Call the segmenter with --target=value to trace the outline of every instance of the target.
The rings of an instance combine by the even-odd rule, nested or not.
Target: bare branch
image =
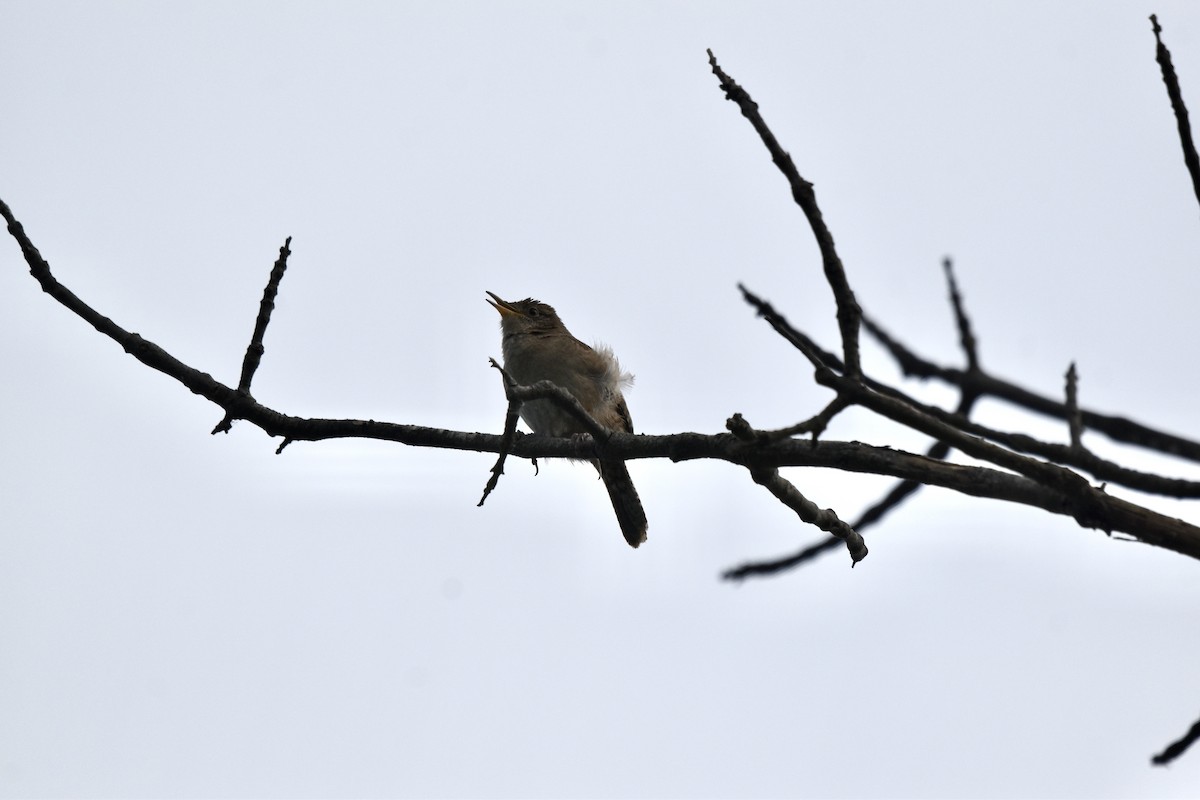
[[[1200,720],[1197,720],[1185,735],[1165,748],[1162,752],[1152,757],[1151,764],[1158,766],[1167,765],[1184,753],[1190,746],[1200,739]]]
[[[754,576],[765,577],[798,567],[841,546],[841,540],[831,537],[824,541],[808,546],[789,556],[767,561],[748,562],[721,574],[722,579],[738,581]],[[864,530],[880,522],[893,510],[901,505],[923,487],[922,483],[912,480],[902,480],[865,511],[850,526],[861,534]],[[945,442],[935,441],[926,453],[928,458],[941,460],[948,456],[951,449]],[[965,419],[969,414],[977,398],[973,395],[963,395],[955,413]]]
[[[288,236],[279,251],[279,257],[273,266],[268,283],[264,290],[251,341],[244,359],[238,390],[248,393],[255,373],[259,366],[265,350],[263,343],[265,333],[275,306],[274,302],[277,295],[279,286],[287,268],[287,260],[291,253],[290,248],[292,237]]]
[[[574,416],[589,432],[596,451],[585,457],[589,459],[597,458],[614,432],[597,421],[570,392],[547,379],[528,386],[517,384],[503,367],[493,359],[489,359],[490,365],[501,373],[506,395],[509,401],[499,457],[492,469],[492,476],[485,487],[484,493],[477,505],[482,506],[487,497],[495,487],[503,470],[503,466],[516,434],[516,427],[520,407],[525,402],[533,400],[548,400],[555,403]],[[573,441],[581,437],[570,437]]]
[[[937,365],[923,358],[884,332],[880,326],[868,317],[864,316],[863,325],[890,353],[907,376],[923,379],[935,378],[952,385],[977,392],[982,397],[993,397],[1058,420],[1067,420],[1067,409],[1065,403],[1038,394],[980,369],[974,373]],[[1200,462],[1200,443],[1152,428],[1124,417],[1103,414],[1080,408],[1082,423],[1087,429],[1100,432],[1113,440],[1193,461]]]
[[[243,404],[235,390],[216,381],[210,376],[183,363],[153,343],[124,329],[92,308],[54,278],[47,263],[25,233],[22,225],[16,220],[7,204],[0,200],[0,215],[6,220],[8,229],[20,245],[31,273],[43,290],[98,331],[121,345],[125,351],[146,365],[176,379],[194,393],[200,395],[229,410],[238,408]]]
[[[839,547],[842,542],[832,537],[821,542],[808,546],[789,556],[765,561],[748,562],[721,574],[723,579],[739,581],[754,576],[767,577],[800,566]],[[952,261],[947,257],[943,263],[961,346],[967,359],[969,371],[978,371],[979,365],[976,339],[953,273]],[[882,498],[866,510],[851,526],[859,532],[882,521],[888,514],[921,489],[923,484],[910,480],[901,480]],[[770,317],[774,328],[790,340],[808,340],[804,334],[794,330],[787,321],[765,302],[754,298],[761,315]],[[962,424],[966,422],[978,397],[976,393],[963,389],[957,409],[948,417]],[[935,441],[927,451],[927,456],[936,459],[945,459],[953,449],[943,441]],[[821,352],[815,343],[809,343],[810,351]],[[827,363],[835,359],[828,354],[824,354]],[[753,298],[743,287],[743,294]],[[840,394],[835,401],[844,402]]]
[[[1179,498],[1200,498],[1200,481],[1162,476],[1125,467],[1097,456],[1086,448],[1045,442],[1025,434],[997,430],[966,419],[957,412],[949,412],[906,397],[906,402],[925,413],[963,431],[1019,452],[1039,456],[1062,466],[1074,467],[1086,471],[1098,480],[1116,484],[1147,493]]]
[[[947,256],[943,261],[943,268],[959,335],[960,345],[964,352],[966,359],[968,372],[973,373],[979,371],[979,363],[977,343],[954,273],[952,260]]]
[[[763,317],[775,330],[804,355],[814,367],[826,367],[840,371],[845,371],[844,363],[831,353],[820,348],[810,337],[791,326],[784,317],[773,309],[770,303],[762,299],[752,292],[743,284],[739,283],[738,287],[747,303],[756,309],[758,316]]]
[[[786,466],[832,467],[843,471],[881,474],[951,489],[973,496],[995,498],[1080,517],[1080,500],[1069,491],[1075,487],[1038,482],[1002,471],[952,464],[899,451],[856,443],[786,439],[749,445],[731,434],[682,433],[658,436],[612,433],[601,445],[593,438],[516,437],[512,443],[510,454],[526,458],[549,457],[591,459],[602,451],[621,459],[665,457],[675,461],[703,458],[724,460],[747,467],[771,469]],[[43,289],[148,366],[167,375],[231,413],[234,418],[246,420],[270,434],[291,441],[317,441],[335,438],[369,438],[418,446],[500,453],[504,437],[368,420],[303,418],[283,414],[270,408],[176,359],[157,345],[127,331],[91,308],[57,281],[5,203],[0,200],[0,210]],[[1200,559],[1200,528],[1107,496],[1093,507],[1094,517],[1083,517],[1107,530],[1125,532],[1143,541]],[[522,399],[549,398],[560,392],[551,384],[522,387]],[[838,377],[823,367],[817,374],[822,378]]]
[[[785,505],[792,509],[803,521],[816,526],[845,542],[852,560],[852,566],[866,557],[868,550],[861,536],[850,526],[845,523],[830,509],[821,509],[807,498],[791,483],[782,477],[777,469],[756,468],[750,470],[753,480],[766,488]]]
[[[507,387],[510,399],[515,399],[521,403],[536,400],[548,400],[558,405],[577,419],[588,431],[599,446],[605,443],[614,433],[590,415],[580,402],[568,391],[548,380],[542,380],[527,386],[514,384]],[[601,454],[597,451],[583,457],[588,459],[597,457]]]
[[[783,150],[759,113],[757,105],[746,91],[722,70],[710,48],[708,52],[710,66],[728,100],[735,102],[757,132],[770,153],[773,161],[788,181],[794,199],[807,218],[821,253],[825,276],[833,292],[837,307],[837,317],[841,333],[847,374],[854,376],[861,374],[859,343],[860,308],[848,281],[831,233],[825,223],[817,202],[813,185],[800,176],[789,154]]]
[[[1083,450],[1082,439],[1083,424],[1078,402],[1078,376],[1075,363],[1072,361],[1065,376],[1065,394],[1070,446],[1071,450]]]
[[[1162,75],[1176,120],[1185,164],[1190,175],[1197,200],[1200,201],[1200,159],[1192,137],[1188,113],[1182,97],[1180,85],[1173,66],[1170,52],[1163,42],[1160,34],[1162,29],[1153,13],[1150,17],[1156,42],[1156,59],[1161,69]]]
[[[1200,482],[1162,476],[1130,469],[1098,457],[1085,449],[1042,442],[1027,435],[1000,431],[969,421],[958,414],[923,404],[903,392],[864,376],[863,383],[872,390],[905,403],[938,420],[968,433],[1025,453],[1041,456],[1058,464],[1083,469],[1098,479],[1115,483],[1145,492],[1180,498],[1200,497]],[[955,382],[966,396],[972,394],[981,397],[990,394],[986,389],[1005,383],[993,378],[980,368],[974,373],[939,367],[921,359],[892,337],[868,316],[864,316],[863,323],[867,330],[890,350],[907,373],[914,364],[922,370],[926,367],[955,375],[961,379]],[[835,356],[823,350],[805,334],[793,328],[782,314],[744,287],[740,287],[745,297],[781,336],[805,353],[808,358],[836,372],[842,364]],[[1085,423],[1100,419],[1117,420],[1127,425],[1139,425],[1120,418],[1105,417],[1085,410],[1080,412]],[[1152,431],[1157,437],[1180,438]],[[1036,396],[1014,385],[1016,392]],[[1066,418],[1065,404],[1057,403],[1063,410],[1062,419]],[[1049,405],[1057,402],[1042,398]]]
[[[654,457],[724,459],[752,470],[764,482],[791,496],[769,474],[783,466],[830,466],[846,471],[886,474],[910,481],[1026,504],[1074,517],[1081,525],[1129,533],[1143,541],[1195,556],[1200,552],[1200,530],[1109,496],[1066,467],[1024,456],[995,442],[1013,442],[1013,447],[1055,447],[971,424],[963,416],[921,406],[899,391],[863,377],[857,343],[861,314],[808,182],[801,177],[764,122],[750,96],[722,71],[710,52],[710,63],[729,99],[735,101],[758,132],[808,218],[820,248],[827,278],[836,297],[844,352],[844,364],[794,329],[776,312],[742,287],[744,297],[814,364],[817,382],[834,390],[835,397],[822,412],[798,424],[775,431],[756,433],[751,442],[724,434],[706,435],[688,433],[657,437],[611,433],[598,424],[562,389],[546,382],[527,387],[506,387],[510,402],[543,399],[562,404],[583,421],[592,435],[566,440],[537,437],[495,436],[364,420],[313,419],[289,416],[259,404],[249,393],[249,384],[262,354],[259,348],[286,254],[281,251],[280,273],[272,276],[237,390],[182,362],[158,346],[101,315],[58,282],[7,206],[0,202],[0,208],[35,277],[46,292],[148,366],[171,377],[225,410],[228,421],[246,419],[284,443],[344,437],[375,438],[422,446],[480,450],[532,458],[546,456],[588,459],[605,452],[619,459]],[[838,442],[806,443],[790,437],[801,432],[820,432],[830,418],[849,404],[862,405],[975,457],[993,462],[1003,470],[964,467],[885,448]],[[969,370],[935,370],[960,384],[966,399],[997,392],[997,382],[973,366],[978,364],[974,341],[948,263],[947,273]],[[1113,427],[1080,410],[1083,424],[1115,436]],[[908,497],[912,490],[898,486],[888,498]],[[1005,395],[1028,401],[1017,386]],[[1181,449],[1200,447],[1172,436]],[[1052,403],[1056,415],[1065,416],[1064,404]],[[894,342],[888,342],[894,353],[906,352]],[[1177,452],[1169,440],[1164,452]],[[894,507],[891,499],[876,508]]]
[[[818,527],[844,542],[851,555],[852,566],[867,556],[867,548],[861,537],[852,527],[845,524],[832,509],[821,510],[804,496],[795,486],[783,478],[776,469],[750,465],[749,470],[755,482],[766,487],[782,502],[797,513],[802,520]],[[765,443],[779,439],[766,433],[755,430],[740,413],[735,413],[726,423],[729,430],[742,441],[753,444]]]
[[[722,89],[758,133],[811,227],[836,304],[843,353],[840,359],[791,326],[771,305],[739,285],[743,298],[813,365],[816,381],[835,395],[817,414],[785,428],[757,431],[737,413],[727,421],[728,434],[680,433],[655,437],[614,432],[597,422],[569,392],[548,381],[520,386],[493,360],[502,377],[507,404],[503,433],[499,436],[366,420],[305,418],[287,415],[256,402],[250,387],[265,352],[264,339],[290,252],[290,237],[284,242],[265,289],[236,390],[179,360],[159,346],[102,315],[57,281],[9,207],[0,200],[0,211],[41,289],[146,365],[170,377],[225,410],[213,433],[226,432],[240,418],[283,440],[277,453],[292,442],[351,437],[386,440],[410,445],[497,453],[479,507],[497,486],[508,455],[535,460],[540,457],[633,459],[652,458],[724,460],[746,469],[754,480],[805,521],[834,536],[774,562],[750,563],[724,573],[727,579],[779,573],[844,544],[854,565],[869,553],[861,534],[926,485],[1029,506],[1073,518],[1080,526],[1131,535],[1134,539],[1200,560],[1200,528],[1113,496],[1068,467],[1083,469],[1098,479],[1164,495],[1200,498],[1200,483],[1139,472],[1096,457],[1082,443],[1085,426],[1117,440],[1200,462],[1200,443],[1079,407],[1076,364],[1066,372],[1065,401],[1060,403],[989,375],[981,368],[977,343],[949,258],[942,262],[966,366],[961,370],[939,367],[917,356],[862,313],[813,189],[768,127],[748,92],[723,71],[710,49],[708,62]],[[831,509],[821,509],[780,473],[782,467],[807,467],[892,476],[900,480],[850,526]],[[855,404],[935,439],[925,456],[853,442],[817,441],[837,414]],[[866,376],[860,358],[860,330],[864,325],[890,352],[907,375],[944,380],[960,388],[960,402],[953,412],[920,403],[901,391]],[[992,429],[968,420],[975,403],[987,395],[1067,421],[1070,442],[1056,445],[1017,433]],[[1185,163],[1200,201],[1200,166],[1177,76],[1156,17],[1151,15],[1157,57],[1177,123]],[[521,436],[516,430],[521,404],[534,400],[554,403],[579,420],[588,433],[573,437]],[[1152,759],[1153,764],[1168,764],[1200,738],[1200,720],[1188,733]],[[998,468],[968,466],[945,461],[953,448]]]
[[[871,472],[941,486],[976,496],[994,497],[1072,516],[1084,526],[1128,533],[1142,541],[1200,558],[1200,529],[1095,491],[1081,477],[1060,467],[1028,459],[979,439],[916,409],[902,399],[840,375],[822,364],[816,371],[817,380],[849,399],[981,458],[1024,474],[1025,478],[991,470],[954,465],[885,448],[873,448],[855,443],[808,442],[792,439],[749,445],[728,434],[678,434],[658,437],[610,434],[592,420],[594,436],[571,439],[526,436],[513,442],[511,452],[520,457],[564,457],[589,460],[603,450],[618,458],[668,457],[672,459],[715,458],[768,470],[787,465],[832,467],[851,472]],[[182,362],[159,347],[102,316],[57,281],[7,205],[0,201],[0,208],[34,275],[45,291],[148,366],[174,378],[194,392],[222,407],[234,419],[245,419],[270,434],[291,441],[354,437],[380,439],[421,446],[500,452],[503,437],[365,420],[299,418],[279,413]],[[575,402],[551,383],[513,389],[522,400],[559,398],[554,402]]]
[[[778,439],[804,434],[811,433],[814,440],[818,439],[824,432],[834,417],[851,405],[843,397],[837,396],[823,409],[815,415],[791,426],[775,430],[758,432],[767,440]]]
[[[739,412],[726,420],[726,429],[743,441],[753,443],[764,443],[792,437],[792,436],[811,432],[815,442],[826,428],[833,416],[848,407],[848,403],[840,397],[836,397],[821,412],[792,426],[774,430],[758,430],[752,427]]]
[[[278,289],[287,267],[287,259],[290,254],[291,237],[289,235],[279,252],[279,257],[275,263],[264,291],[251,340],[244,357],[241,375],[237,392],[249,396],[252,379],[260,364],[265,348],[263,343],[266,329],[269,323]],[[227,414],[211,433],[223,432],[228,433],[232,426],[233,419]]]
[[[509,399],[498,458],[491,470],[491,476],[476,507],[482,507],[487,498],[496,487],[500,477],[504,471],[503,467],[515,437],[521,401],[514,397],[512,390],[516,385],[510,375],[493,359],[489,359],[489,364],[500,372],[504,386],[506,395]]]

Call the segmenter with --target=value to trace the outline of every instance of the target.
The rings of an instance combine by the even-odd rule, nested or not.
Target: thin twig
[[[500,371],[503,378],[506,395],[509,402],[500,455],[492,470],[492,475],[477,506],[482,506],[487,497],[497,484],[507,455],[515,437],[516,420],[522,403],[538,400],[546,400],[554,403],[577,419],[591,436],[591,442],[596,451],[585,456],[589,459],[597,458],[601,450],[615,433],[597,421],[570,392],[548,380],[542,380],[530,385],[518,385],[494,359],[489,359],[491,366]],[[583,441],[582,437],[567,437],[573,440]]]
[[[274,309],[280,283],[286,271],[292,237],[288,236],[279,250],[279,256],[272,269],[260,303],[260,308],[256,320],[251,342],[244,360],[238,390],[249,392],[254,374],[259,366],[265,349],[263,343],[267,327]]]
[[[963,298],[961,294],[955,277],[952,260],[947,256],[943,261],[943,268],[948,287],[949,294],[959,336],[960,345],[964,352],[966,359],[968,372],[979,372],[978,346],[969,317],[966,312]]]
[[[1152,757],[1151,764],[1159,766],[1167,765],[1181,755],[1193,744],[1200,739],[1200,720],[1197,720],[1185,735],[1165,748],[1162,752]]]
[[[1074,361],[1072,361],[1065,376],[1065,400],[1070,446],[1072,450],[1083,450],[1082,439],[1083,424],[1078,402],[1078,375]]]
[[[721,577],[726,580],[738,581],[751,577],[767,577],[798,567],[842,546],[841,540],[832,537],[806,547],[791,555],[777,559],[749,562],[723,572]],[[925,484],[912,480],[901,480],[879,500],[867,509],[851,524],[852,528],[860,533],[880,522],[891,512],[920,490]],[[925,454],[928,458],[942,460],[949,455],[951,449],[945,442],[935,441]],[[970,412],[977,398],[973,396],[964,395],[955,413],[965,418]]]
[[[845,371],[844,363],[833,354],[820,348],[810,337],[788,324],[785,318],[773,308],[769,302],[759,297],[740,282],[737,287],[741,292],[745,301],[754,308],[759,316],[764,318],[775,330],[804,355],[814,367],[827,367],[841,372]]]
[[[1064,403],[1036,393],[980,369],[974,373],[954,368],[940,366],[920,356],[888,334],[871,317],[863,316],[864,329],[883,344],[898,364],[905,375],[922,379],[935,378],[951,385],[975,391],[984,397],[993,397],[1049,417],[1066,421],[1067,411]],[[1155,429],[1124,417],[1109,415],[1085,409],[1080,409],[1083,424],[1088,430],[1102,433],[1113,440],[1200,463],[1200,442]]]
[[[1162,75],[1176,120],[1185,164],[1190,175],[1197,200],[1200,201],[1200,156],[1197,152],[1192,136],[1188,113],[1182,97],[1181,88],[1173,66],[1170,52],[1160,36],[1162,29],[1153,13],[1150,17],[1156,42],[1156,59],[1161,69]]]
[[[813,525],[831,534],[844,542],[851,557],[853,566],[867,556],[868,550],[860,534],[844,522],[830,509],[820,509],[816,504],[809,500],[791,483],[782,477],[777,469],[757,468],[750,470],[753,480],[768,489],[771,494],[796,513],[803,521]]]
[[[548,380],[541,380],[529,385],[514,385],[507,387],[510,399],[515,398],[523,403],[535,400],[549,400],[573,416],[585,427],[597,446],[601,446],[610,439],[614,432],[596,420],[570,392]],[[588,458],[598,457],[599,453],[592,453]]]
[[[848,407],[849,403],[840,397],[835,397],[822,411],[807,419],[788,427],[772,430],[760,430],[752,428],[744,419],[740,413],[736,413],[726,421],[726,429],[744,441],[762,444],[802,434],[811,433],[813,441],[817,440],[827,427],[829,423],[836,414]]]
[[[489,364],[500,372],[508,401],[505,423],[503,431],[497,460],[491,470],[491,476],[476,507],[482,507],[486,499],[497,486],[500,477],[504,472],[504,464],[511,448],[515,437],[521,401],[514,396],[512,390],[517,385],[510,375],[493,359],[489,359]]]
[[[265,352],[264,341],[265,333],[273,311],[278,289],[287,267],[287,260],[290,253],[291,236],[288,236],[279,251],[279,256],[270,273],[268,282],[264,290],[251,341],[244,356],[241,374],[237,391],[249,397],[252,380]],[[233,418],[227,413],[214,429],[213,434],[220,432],[228,433],[232,426]]]
[[[734,102],[756,130],[772,157],[773,161],[789,183],[794,201],[799,205],[809,223],[821,253],[825,276],[833,292],[837,308],[837,317],[841,334],[847,375],[855,377],[861,374],[859,335],[861,309],[850,286],[831,233],[826,224],[816,199],[813,184],[801,177],[790,155],[781,147],[763,119],[749,93],[724,72],[710,48],[707,52],[712,71],[718,78],[727,100]]]

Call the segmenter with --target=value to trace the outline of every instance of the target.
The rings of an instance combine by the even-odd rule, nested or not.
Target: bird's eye
[[[539,308],[535,306],[531,306],[528,312],[529,316],[534,317],[540,316],[541,312]]]

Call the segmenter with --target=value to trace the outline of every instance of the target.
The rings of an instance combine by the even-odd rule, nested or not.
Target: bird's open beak
[[[489,295],[491,299],[487,300],[502,316],[510,315],[523,316],[520,312],[513,308],[510,303],[506,302],[494,293],[485,290],[485,293]]]

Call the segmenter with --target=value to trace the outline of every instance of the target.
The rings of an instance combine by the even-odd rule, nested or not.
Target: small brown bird
[[[527,385],[543,380],[548,380],[571,393],[595,420],[614,431],[633,433],[633,424],[621,390],[632,383],[632,375],[623,372],[610,348],[598,346],[594,349],[575,338],[567,329],[551,306],[533,299],[508,302],[489,291],[490,302],[501,315],[502,347],[505,369],[518,384]],[[624,462],[619,460],[594,462],[606,486],[621,529],[627,542],[635,548],[646,540],[648,523],[638,495]],[[558,437],[566,437],[587,432],[573,416],[550,400],[536,400],[523,403],[519,415],[535,433]]]

